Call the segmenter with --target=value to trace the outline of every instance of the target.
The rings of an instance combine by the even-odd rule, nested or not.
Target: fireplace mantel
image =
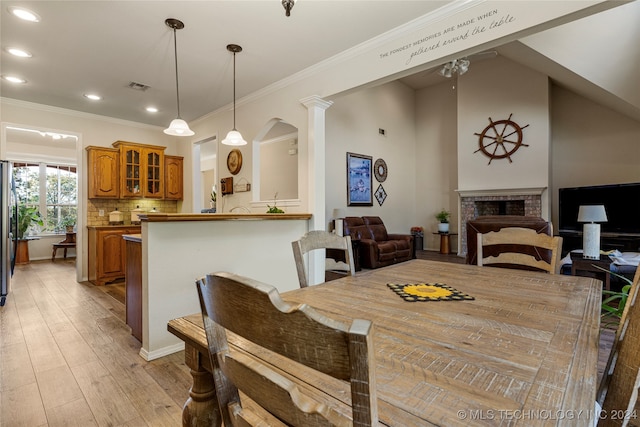
[[[456,190],[461,198],[466,197],[474,197],[497,196],[529,196],[533,195],[537,196],[541,196],[543,192],[548,188],[546,187],[534,187],[532,188],[499,189],[466,190]]]

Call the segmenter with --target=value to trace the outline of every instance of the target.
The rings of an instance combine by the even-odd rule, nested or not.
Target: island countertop
[[[126,234],[124,235],[123,236],[124,240],[140,243],[142,240],[142,235],[140,234]]]
[[[196,221],[216,221],[239,220],[308,220],[313,216],[308,213],[283,213],[279,214],[257,213],[146,213],[139,215],[140,220],[144,222],[173,222]]]

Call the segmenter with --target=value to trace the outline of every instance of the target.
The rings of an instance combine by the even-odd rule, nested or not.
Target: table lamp
[[[583,222],[583,257],[589,259],[600,259],[600,222],[607,222],[607,217],[604,205],[583,205],[579,207],[578,222]]]
[[[333,209],[333,214],[332,214],[334,221],[334,231],[336,235],[342,236],[344,235],[344,231],[343,226],[344,224],[343,220],[344,216],[342,209]]]

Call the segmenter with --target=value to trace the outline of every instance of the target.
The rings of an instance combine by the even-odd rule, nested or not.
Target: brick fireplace
[[[481,190],[458,191],[460,199],[460,256],[466,256],[467,252],[467,238],[466,234],[467,222],[472,220],[480,216],[491,215],[517,215],[537,217],[542,217],[542,194],[546,188],[525,188],[521,189]]]

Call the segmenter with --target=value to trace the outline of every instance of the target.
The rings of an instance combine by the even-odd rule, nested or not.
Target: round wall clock
[[[375,161],[374,166],[374,174],[376,178],[377,181],[381,183],[385,181],[387,178],[387,167],[386,162],[382,159],[380,158]]]
[[[512,115],[511,113],[508,119],[494,121],[489,117],[490,124],[480,133],[473,133],[479,137],[479,148],[474,153],[480,151],[490,159],[488,165],[494,159],[501,159],[506,158],[512,163],[511,155],[517,151],[522,146],[529,146],[523,143],[523,134],[522,130],[530,125],[520,126],[515,122],[511,120]]]
[[[236,175],[241,169],[242,165],[242,155],[241,151],[237,149],[233,149],[228,155],[227,160],[227,166],[232,175]]]

